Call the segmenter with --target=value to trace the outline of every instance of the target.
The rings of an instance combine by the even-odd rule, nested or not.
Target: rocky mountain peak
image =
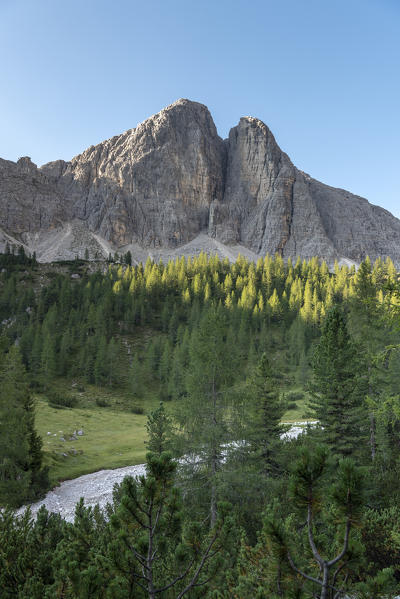
[[[30,157],[26,156],[24,157],[20,157],[17,162],[18,167],[20,168],[21,172],[27,173],[31,173],[35,171],[37,169],[37,165],[33,163]]]
[[[219,136],[207,106],[187,99],[180,99],[131,129],[89,148],[69,162],[58,160],[38,168],[27,156],[15,163],[0,159],[0,238],[22,243],[33,250],[44,260],[83,255],[87,246],[92,257],[99,257],[111,251],[129,249],[141,258],[147,253],[184,252],[186,243],[196,252],[196,239],[201,237],[201,249],[234,255],[233,247],[252,256],[278,252],[285,258],[299,255],[306,258],[318,255],[332,263],[335,258],[359,262],[368,254],[372,258],[389,255],[400,265],[400,222],[389,213],[346,191],[326,186],[298,170],[278,145],[271,131],[261,120],[250,116],[242,117],[224,142]]]

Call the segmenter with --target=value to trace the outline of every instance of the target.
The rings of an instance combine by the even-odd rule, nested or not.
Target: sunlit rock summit
[[[101,258],[110,252],[131,250],[135,260],[144,260],[148,254],[157,259],[197,253],[202,250],[234,259],[239,251],[251,258],[261,255],[279,253],[285,258],[319,256],[332,264],[335,259],[359,263],[367,254],[372,258],[390,256],[400,268],[400,221],[388,212],[349,192],[324,185],[296,168],[277,144],[271,132],[264,123],[254,117],[243,117],[225,141],[219,137],[211,115],[204,105],[184,99],[180,99],[136,127],[88,149],[68,162],[60,160],[38,167],[25,156],[16,163],[0,159],[0,246],[23,243],[29,251],[36,251],[39,260],[46,261],[83,256],[87,248],[91,258]]]

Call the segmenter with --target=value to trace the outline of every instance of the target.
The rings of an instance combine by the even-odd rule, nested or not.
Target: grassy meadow
[[[141,414],[121,410],[127,397],[117,391],[91,386],[85,387],[84,392],[71,392],[64,381],[58,384],[59,394],[68,389],[69,395],[76,398],[78,404],[73,407],[55,407],[50,404],[44,393],[36,396],[36,427],[43,440],[43,449],[46,463],[50,470],[50,478],[52,483],[76,477],[103,469],[116,468],[145,462],[146,447],[145,442],[147,435],[146,427],[147,413],[158,405],[158,400],[150,398],[146,399],[146,410]],[[72,434],[83,430],[83,435],[76,434],[74,439]],[[104,405],[98,407],[96,400]]]

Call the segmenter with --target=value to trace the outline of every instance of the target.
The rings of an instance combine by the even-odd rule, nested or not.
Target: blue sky
[[[242,115],[257,116],[270,127],[280,145],[298,167],[324,182],[356,193],[400,216],[399,172],[400,164],[400,2],[396,0],[141,0],[67,0],[0,0],[0,157],[13,160],[27,154],[39,165],[58,158],[69,159],[89,146],[132,127],[182,96],[203,103],[209,107],[220,135],[225,137]]]

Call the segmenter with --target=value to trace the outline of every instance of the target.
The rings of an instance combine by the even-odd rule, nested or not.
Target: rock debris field
[[[76,503],[83,497],[86,505],[91,506],[99,504],[100,508],[104,508],[107,503],[111,503],[114,484],[121,483],[125,476],[132,476],[137,477],[145,474],[145,464],[131,466],[109,470],[102,470],[63,482],[48,493],[44,499],[30,506],[31,512],[35,517],[40,507],[45,506],[48,511],[60,514],[66,521],[73,522]],[[291,439],[295,438],[305,430],[304,426],[308,424],[304,422],[294,423],[286,434],[284,438]],[[17,511],[20,515],[24,512],[26,506]]]

